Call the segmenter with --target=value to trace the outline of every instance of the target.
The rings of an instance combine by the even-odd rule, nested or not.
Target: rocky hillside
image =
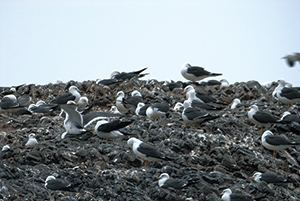
[[[234,98],[239,98],[244,103],[257,103],[260,109],[279,117],[288,107],[276,101],[272,96],[275,85],[264,87],[254,80],[244,83],[236,83],[226,88],[221,88],[217,85],[211,86],[203,86],[195,85],[196,89],[204,92],[215,98],[228,104],[223,106],[223,110],[212,112],[220,118],[198,125],[192,126],[184,123],[181,117],[181,112],[169,111],[166,118],[155,121],[140,117],[131,112],[124,114],[123,119],[134,119],[133,123],[122,130],[128,133],[134,134],[136,138],[153,145],[166,154],[168,160],[161,162],[149,162],[145,168],[142,160],[136,157],[127,143],[128,138],[107,141],[95,135],[85,140],[67,138],[61,140],[61,134],[66,131],[63,126],[63,118],[59,117],[60,110],[48,115],[38,114],[8,116],[7,112],[1,111],[0,116],[0,149],[7,144],[11,147],[10,151],[3,155],[0,161],[0,199],[5,200],[155,200],[207,200],[212,201],[221,200],[219,194],[226,188],[230,188],[235,193],[250,195],[258,200],[272,201],[279,200],[300,200],[299,166],[300,160],[300,147],[296,146],[277,153],[277,158],[272,157],[273,152],[262,147],[260,127],[250,123],[245,106],[231,110],[230,104]],[[171,91],[164,83],[154,80],[145,81],[133,79],[111,87],[96,85],[93,81],[63,83],[43,85],[26,85],[18,88],[17,92],[25,91],[29,88],[33,103],[42,100],[49,102],[59,95],[66,93],[69,86],[76,85],[81,91],[81,95],[88,97],[92,111],[105,111],[115,104],[115,95],[122,89],[127,96],[132,91],[136,89],[142,94],[145,103],[167,102],[173,107],[178,102],[183,102],[185,98],[182,88],[176,88]],[[297,123],[269,125],[263,129],[269,129],[276,135],[281,135],[295,140],[299,139],[300,127]],[[288,179],[290,183],[276,184],[256,183],[250,177],[256,172],[271,172],[282,176]],[[182,179],[190,182],[187,186],[181,189],[170,188],[166,189],[159,187],[156,178],[165,171],[171,178]],[[67,180],[72,184],[69,188],[62,190],[50,190],[45,187],[45,180],[50,175]],[[38,144],[33,147],[24,146],[30,133],[36,133]],[[290,109],[291,114],[299,114],[299,104],[294,104]],[[10,90],[5,88],[1,98]]]

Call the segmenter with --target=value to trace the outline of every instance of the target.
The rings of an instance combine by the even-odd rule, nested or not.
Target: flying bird
[[[298,61],[300,64],[300,53],[293,53],[295,54],[291,54],[284,57],[282,57],[282,59],[286,59],[286,61],[289,67],[294,67],[295,63]]]
[[[193,66],[186,62],[183,66],[182,70],[181,71],[182,76],[186,79],[192,81],[198,81],[203,79],[209,77],[219,76],[223,74],[219,73],[212,73],[208,71],[206,71],[203,67],[197,66]]]

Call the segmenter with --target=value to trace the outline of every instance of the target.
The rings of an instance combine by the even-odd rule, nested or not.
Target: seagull
[[[219,73],[212,73],[208,71],[206,71],[203,67],[197,66],[193,66],[186,62],[183,66],[182,70],[181,71],[182,76],[186,79],[192,81],[198,81],[203,79],[209,77],[219,76],[223,74]]]
[[[40,100],[35,104],[30,104],[28,108],[28,110],[32,113],[39,113],[48,114],[52,112],[56,107],[57,109],[57,105],[55,104],[46,104],[46,102],[42,100]]]
[[[58,97],[50,102],[52,104],[56,104],[60,105],[63,104],[67,104],[68,100],[69,102],[70,100],[75,102],[76,103],[78,102],[81,96],[79,92],[80,92],[78,88],[75,86],[70,86],[69,89],[69,93],[64,94]]]
[[[222,197],[220,198],[224,201],[254,201],[254,199],[252,197],[240,194],[232,194],[232,193],[231,189],[228,188],[222,191],[224,192],[221,193]]]
[[[182,117],[183,119],[186,123],[190,123],[194,124],[201,123],[212,120],[220,117],[218,116],[214,116],[207,112],[206,110],[195,107],[191,107],[191,105],[190,101],[186,100],[183,104],[184,105],[184,109],[182,113]]]
[[[294,67],[296,61],[298,61],[300,64],[300,53],[293,53],[295,54],[291,54],[284,57],[282,57],[282,59],[286,59],[286,61],[289,67]]]
[[[145,163],[144,166],[146,166],[148,161],[149,160],[154,161],[158,161],[165,160],[165,155],[159,151],[154,147],[146,143],[145,143],[138,139],[133,137],[128,140],[127,143],[130,146],[132,146],[132,151],[133,149],[134,154],[141,158],[145,159]]]
[[[78,106],[78,110],[82,110],[86,108],[86,106],[90,105],[89,104],[88,102],[89,102],[87,97],[80,97],[77,103]]]
[[[160,187],[164,188],[168,188],[171,187],[176,189],[180,189],[186,186],[187,186],[188,182],[184,180],[176,179],[170,179],[168,173],[163,173],[157,178],[159,179],[158,183]]]
[[[105,120],[100,120],[102,121],[98,121],[95,127],[95,133],[97,133],[99,137],[108,139],[107,140],[107,141],[111,138],[116,138],[123,137],[125,133],[123,133],[119,131],[118,130],[125,127],[133,122],[133,120],[128,121],[124,121],[116,120],[109,122]]]
[[[285,183],[289,181],[283,177],[279,176],[275,174],[269,173],[265,173],[257,172],[251,177],[253,178],[255,182],[260,182],[264,181],[269,184],[270,183]]]
[[[281,123],[279,117],[271,115],[271,114],[265,112],[259,111],[258,106],[254,104],[249,107],[248,116],[251,122],[257,125],[260,125],[261,127],[261,133],[262,131],[262,126],[267,124],[270,123]]]
[[[166,115],[166,114],[169,110],[169,104],[167,103],[156,103],[154,104],[153,104],[147,108],[146,113],[146,114],[149,119],[151,118],[156,119],[161,117],[165,115]]]
[[[224,88],[231,86],[230,85],[230,84],[227,79],[221,79],[220,82],[221,82],[221,86],[219,87]]]
[[[231,109],[239,108],[240,107],[249,107],[252,105],[250,104],[242,104],[240,100],[241,99],[235,98],[231,104]]]
[[[183,103],[179,102],[177,102],[174,107],[173,110],[173,111],[178,112],[182,112],[184,108],[184,107]]]
[[[143,100],[142,96],[140,92],[136,90],[134,90],[131,94],[131,96],[126,98],[127,99],[123,99],[123,103],[127,106],[124,107],[136,109],[137,105],[139,102],[143,102]]]
[[[292,115],[289,111],[285,111],[281,116],[280,120],[285,123],[296,122],[300,123],[300,116],[298,115]]]
[[[123,91],[119,91],[116,96],[116,105],[118,109],[121,113],[124,113],[128,111],[129,109],[124,103],[125,97],[125,93]]]
[[[220,107],[216,107],[211,105],[209,105],[205,103],[200,99],[195,96],[195,90],[192,90],[188,91],[186,95],[187,95],[188,99],[189,100],[186,100],[190,102],[192,107],[195,107],[207,110],[211,110],[215,111],[216,110],[220,110],[224,108]]]
[[[286,87],[286,81],[282,79],[278,80],[278,85],[275,89],[276,93],[276,96],[280,102],[287,104],[288,104],[288,109],[290,108],[290,104],[293,103],[299,102],[300,100],[300,88],[298,87]]]
[[[66,133],[62,135],[62,139],[64,138],[66,134],[76,135],[81,134],[82,134],[87,131],[84,128],[83,122],[83,118],[81,114],[77,111],[77,104],[73,101],[68,101],[67,104],[66,104],[61,105],[61,107],[66,113],[66,117],[64,122],[64,126],[66,130],[67,133]]]
[[[53,176],[48,176],[45,181],[45,187],[51,190],[65,190],[69,188],[70,186],[71,188],[71,183],[69,181],[61,179],[57,179]]]
[[[18,112],[21,108],[24,108],[24,106],[22,106],[19,104],[17,99],[15,95],[11,94],[7,95],[5,95],[2,99],[0,103],[0,107],[2,110],[7,112],[9,116],[9,113],[14,113]]]
[[[144,74],[140,74],[147,69],[147,67],[142,69],[141,70],[129,72],[121,72],[121,73],[118,71],[113,71],[111,74],[111,79],[122,80],[122,81],[125,80],[129,80],[134,77],[139,77],[137,78],[144,77],[146,75],[148,75],[148,73]]]
[[[33,133],[32,132],[29,136],[29,138],[25,145],[27,147],[31,147],[37,144],[38,144],[38,142],[35,137],[37,136]]]
[[[4,145],[0,153],[0,159],[6,158],[5,157],[9,154],[7,153],[11,152],[11,149],[9,145],[5,145],[5,147]]]
[[[214,103],[218,104],[227,105],[227,104],[216,99],[210,96],[203,92],[197,91],[195,91],[194,87],[191,85],[187,85],[189,86],[185,87],[184,92],[186,94],[186,98],[188,99],[190,98],[192,100],[196,100],[200,101],[204,103]]]
[[[263,134],[261,138],[262,144],[266,149],[273,150],[273,157],[276,157],[276,151],[283,150],[292,146],[296,145],[300,145],[300,141],[296,142],[297,141],[292,141],[284,137],[280,136],[275,136],[270,130],[266,130]]]
[[[143,102],[139,102],[137,106],[135,111],[136,115],[145,116],[147,116],[146,113],[147,108],[152,104],[144,104]]]
[[[117,106],[113,106],[115,105],[111,106],[110,112],[114,114],[121,114],[118,109]]]

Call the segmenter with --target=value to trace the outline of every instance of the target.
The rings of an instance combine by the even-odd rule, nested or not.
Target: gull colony
[[[253,146],[258,146],[260,151],[267,154],[267,158],[257,157],[257,160],[266,160],[270,163],[275,161],[276,153],[280,152],[279,160],[283,163],[288,163],[284,160],[294,160],[295,155],[299,157],[294,150],[300,143],[300,138],[292,134],[285,128],[293,123],[298,125],[300,117],[295,112],[291,113],[291,108],[298,108],[297,104],[300,100],[300,88],[287,85],[285,80],[281,79],[274,83],[273,88],[270,92],[272,100],[277,106],[270,109],[258,100],[252,100],[248,97],[236,94],[225,96],[231,86],[226,79],[219,80],[218,84],[204,87],[198,81],[211,77],[221,76],[221,73],[212,73],[199,66],[193,66],[187,62],[182,66],[181,75],[190,82],[172,81],[160,86],[155,86],[155,81],[147,81],[150,87],[134,87],[135,83],[149,73],[142,74],[147,68],[130,72],[113,72],[110,79],[97,80],[88,89],[93,91],[91,96],[83,85],[70,85],[67,92],[54,96],[52,91],[46,90],[37,92],[32,84],[22,93],[17,93],[20,88],[24,88],[26,84],[8,89],[2,89],[0,106],[3,117],[12,118],[22,115],[31,115],[42,119],[46,117],[61,119],[61,127],[64,131],[55,140],[61,141],[68,139],[75,141],[83,142],[93,138],[99,138],[103,144],[117,144],[126,141],[123,144],[131,158],[127,164],[129,170],[131,165],[138,166],[136,161],[144,161],[143,167],[146,172],[150,168],[176,163],[175,158],[185,154],[195,155],[195,151],[183,152],[173,144],[172,133],[176,132],[176,126],[189,131],[191,135],[200,135],[199,132],[207,132],[211,127],[216,131],[209,136],[217,135],[227,139],[234,136],[226,136],[226,130],[218,126],[217,122],[221,122],[228,118],[234,127],[244,118],[243,124],[255,131],[250,136],[256,135],[261,136],[258,143],[254,139],[250,140]],[[184,179],[176,175],[176,171],[172,173],[172,178],[169,177],[170,172],[162,169],[155,170],[153,176],[159,172],[158,188],[180,191],[185,188],[189,188],[197,184],[208,185],[213,182],[213,175],[197,175],[197,182],[191,182],[195,177],[188,175]],[[260,168],[252,165],[248,170],[243,172],[244,183],[248,181],[245,175],[254,179],[255,185],[265,182],[268,184],[293,183],[293,179],[285,179],[290,175],[277,174],[268,172],[266,168]],[[221,185],[223,189],[219,198],[224,201],[243,200],[260,200],[259,194],[248,188],[243,192],[237,183],[230,185]],[[68,191],[74,191],[74,179],[65,179],[64,175],[53,172],[51,176],[44,177],[44,188],[53,191],[59,190]],[[151,125],[156,125],[161,130],[175,128],[168,135],[165,140],[151,140],[142,137],[142,133],[150,132]],[[33,151],[47,142],[42,136],[38,135],[39,142],[35,133],[27,133],[28,140],[24,140],[25,149]],[[4,140],[0,142],[3,146],[0,155],[1,160],[9,158],[19,144]],[[96,99],[96,92],[105,87],[116,97],[107,95],[109,102],[102,102]],[[298,54],[286,56],[287,62],[292,68],[298,60]],[[243,112],[239,120],[231,117],[237,111]],[[148,129],[143,129],[139,123],[141,119],[149,125]],[[217,195],[221,193],[209,189],[206,193]],[[287,110],[280,116],[276,108]],[[223,98],[218,97],[213,93],[220,93],[225,94]],[[237,194],[231,192],[237,188],[243,193]],[[177,102],[172,98],[175,94],[181,102]],[[197,162],[193,162],[193,168],[197,168]],[[119,91],[115,91],[120,86],[125,86]],[[257,130],[256,126],[261,126],[261,132]],[[271,155],[268,150],[273,151],[273,157],[268,157]],[[224,142],[224,147],[228,147],[229,143]],[[235,164],[224,167],[237,167]],[[188,134],[183,138],[188,141]],[[2,132],[3,140],[6,133]],[[204,142],[198,142],[198,147]],[[229,154],[229,149],[223,153]],[[225,174],[218,179],[225,178]],[[169,122],[161,125],[160,122]],[[139,129],[133,132],[132,128]],[[107,111],[107,106],[112,107]],[[293,152],[292,156],[287,152]],[[258,157],[262,153],[256,153]],[[162,88],[166,86],[168,90]],[[91,102],[91,107],[87,108]],[[162,139],[162,135],[157,138]],[[135,184],[127,182],[131,185]]]

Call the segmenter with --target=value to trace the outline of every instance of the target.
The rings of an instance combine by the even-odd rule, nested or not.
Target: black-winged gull
[[[126,121],[116,120],[109,122],[105,120],[100,120],[102,121],[98,121],[94,129],[98,136],[102,138],[106,138],[107,140],[107,141],[112,138],[118,138],[128,134],[119,131],[119,129],[123,128],[127,126],[133,122],[133,120]]]
[[[70,86],[69,89],[69,93],[64,94],[51,101],[50,103],[55,104],[67,104],[68,100],[69,102],[70,100],[75,102],[76,103],[78,102],[81,96],[79,92],[79,89],[75,86]]]
[[[30,104],[28,108],[28,110],[32,113],[39,113],[48,114],[52,113],[52,112],[56,107],[57,109],[57,105],[55,104],[46,104],[45,101],[41,100],[40,100],[35,104]]]
[[[124,102],[125,98],[125,93],[123,91],[119,91],[115,97],[116,97],[116,105],[118,109],[121,113],[124,113],[128,111],[129,109]]]
[[[166,114],[169,110],[169,104],[167,103],[157,103],[153,104],[147,108],[146,113],[147,116],[150,120],[150,118],[155,119],[159,118],[166,115]]]
[[[234,109],[241,107],[249,107],[252,105],[250,104],[245,104],[241,103],[240,99],[236,98],[235,98],[231,104],[231,107],[229,108]]]
[[[51,190],[65,190],[71,187],[71,183],[69,181],[62,179],[57,179],[53,176],[48,176],[45,181],[45,187]]]
[[[209,77],[219,76],[223,74],[219,73],[212,73],[208,71],[206,71],[203,67],[197,66],[193,66],[186,62],[183,66],[182,70],[181,71],[182,76],[186,79],[192,81],[198,81],[203,79]]]
[[[267,125],[269,123],[281,123],[280,120],[280,118],[269,113],[261,111],[259,111],[258,106],[254,104],[249,107],[248,116],[251,122],[257,125],[261,126],[261,133],[262,131],[262,126]]]
[[[131,146],[133,151],[135,155],[145,160],[145,162],[144,166],[146,166],[148,160],[154,161],[158,161],[165,160],[165,155],[159,151],[154,147],[146,143],[145,143],[138,139],[133,137],[134,138],[130,138],[127,142],[129,146]]]
[[[81,114],[77,111],[77,104],[73,101],[68,101],[67,104],[66,104],[61,105],[61,107],[66,113],[66,117],[64,122],[64,126],[66,130],[66,134],[65,132],[62,136],[61,135],[62,139],[67,135],[65,134],[73,135],[77,135],[82,134],[87,131],[84,129],[83,118]]]
[[[263,134],[261,138],[262,145],[267,149],[272,150],[273,150],[273,157],[276,157],[276,151],[283,150],[290,147],[297,145],[300,145],[300,141],[292,141],[282,136],[275,136],[270,130],[266,130]]]
[[[286,87],[286,81],[282,79],[279,79],[278,81],[278,85],[275,89],[276,93],[276,96],[279,101],[283,103],[288,104],[288,110],[290,106],[290,104],[295,103],[300,101],[300,88],[298,87]]]
[[[295,54],[291,54],[284,57],[282,57],[282,59],[286,59],[286,61],[289,67],[294,67],[294,66],[297,60],[300,64],[300,53],[293,53]]]
[[[147,108],[152,104],[146,104],[142,102],[138,103],[138,104],[135,111],[136,115],[145,116],[146,116],[146,112]]]
[[[220,117],[216,115],[212,115],[205,110],[200,108],[195,107],[191,107],[191,105],[190,101],[186,100],[183,104],[184,105],[184,109],[182,113],[182,117],[185,122],[187,123],[196,124],[201,123],[212,120]]]
[[[163,173],[157,178],[159,179],[158,183],[160,187],[165,188],[169,188],[171,187],[176,189],[180,189],[186,186],[187,186],[188,182],[188,181],[183,180],[179,179],[175,179],[169,178],[169,177],[168,173]]]
[[[281,176],[279,176],[275,174],[269,173],[265,173],[257,172],[251,177],[253,178],[255,182],[260,182],[264,181],[269,184],[270,183],[285,183],[289,181],[285,178]]]
[[[118,71],[113,71],[111,74],[111,79],[122,80],[122,81],[124,80],[128,80],[134,77],[138,77],[138,78],[142,77],[146,75],[148,75],[148,73],[142,74],[140,74],[148,68],[146,67],[142,69],[137,71],[127,72],[121,72],[121,73]]]
[[[212,97],[203,92],[197,91],[196,91],[192,85],[187,85],[189,86],[185,87],[184,92],[186,94],[186,98],[189,99],[189,95],[190,96],[194,97],[191,99],[195,99],[201,101],[205,103],[213,103],[218,104],[227,105],[227,104]]]
[[[253,201],[255,200],[251,197],[246,195],[238,194],[233,194],[231,190],[232,189],[226,188],[228,189],[223,190],[222,194],[221,192],[222,198],[221,196],[222,201]]]
[[[123,101],[127,108],[131,108],[136,109],[138,103],[143,102],[143,100],[142,96],[140,92],[136,90],[135,89],[132,93],[131,91],[131,96],[126,98],[127,99],[123,99],[125,100]]]
[[[296,122],[300,123],[300,116],[298,115],[292,114],[288,111],[285,111],[281,116],[281,122],[287,123]]]

